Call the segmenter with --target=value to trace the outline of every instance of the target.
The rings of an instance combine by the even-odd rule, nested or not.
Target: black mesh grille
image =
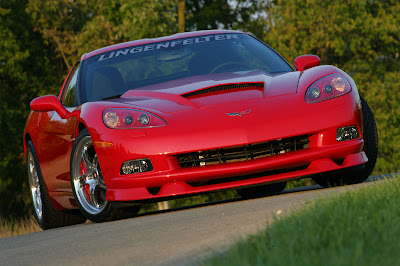
[[[184,94],[181,95],[182,97],[187,98],[194,96],[199,96],[197,95],[203,94],[220,91],[225,90],[237,89],[253,87],[257,87],[264,88],[264,83],[237,83],[239,84],[234,84],[220,85],[199,90]]]
[[[181,167],[191,167],[211,165],[233,162],[245,161],[289,152],[303,149],[308,147],[309,141],[307,136],[299,136],[295,137],[281,139],[260,143],[218,149],[201,151],[183,154],[178,155],[178,161]]]

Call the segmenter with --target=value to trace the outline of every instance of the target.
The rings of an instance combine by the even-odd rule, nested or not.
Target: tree
[[[261,1],[265,16],[258,25],[263,27],[261,38],[275,49],[291,62],[298,56],[302,54],[316,54],[321,58],[322,64],[329,64],[337,66],[350,74],[356,82],[359,90],[371,107],[376,117],[380,139],[380,154],[375,173],[398,171],[400,164],[399,160],[400,154],[399,144],[400,132],[399,110],[400,98],[400,64],[399,60],[400,48],[400,2],[395,0],[380,1],[376,0],[351,0],[345,1],[335,0],[329,1],[309,0],[305,1],[291,0]]]
[[[59,90],[69,68],[83,53],[108,45],[129,40],[166,35],[176,32],[176,20],[175,1],[169,0],[162,0],[112,1],[108,0],[88,1],[52,0],[47,1],[35,0],[0,0],[0,67],[0,192],[1,196],[0,209],[0,216],[15,215],[19,216],[25,215],[31,211],[31,199],[29,191],[23,151],[22,134],[29,111],[29,103],[33,98],[46,94],[56,94]]]
[[[185,30],[185,0],[178,0],[178,32],[184,32]]]
[[[0,76],[1,80],[0,85],[0,192],[1,196],[0,209],[0,215],[12,213],[16,215],[24,215],[30,200],[28,193],[27,180],[24,159],[22,137],[23,130],[28,113],[30,100],[39,94],[54,92],[55,86],[60,86],[52,73],[56,70],[49,60],[52,56],[39,33],[33,31],[33,26],[28,19],[21,19],[26,17],[25,11],[26,1],[8,0],[2,0],[0,11]]]
[[[186,31],[198,30],[219,29],[247,29],[246,25],[252,20],[251,16],[257,12],[259,5],[257,0],[240,0],[236,1],[220,0],[186,0]]]
[[[134,1],[112,0],[103,0],[83,1],[57,0],[41,1],[43,0],[30,0],[27,9],[27,11],[35,22],[35,27],[52,46],[55,51],[62,60],[67,68],[69,69],[76,60],[83,54],[92,50],[117,43],[137,39],[158,37],[176,32],[176,20],[175,1],[171,0],[138,0]]]

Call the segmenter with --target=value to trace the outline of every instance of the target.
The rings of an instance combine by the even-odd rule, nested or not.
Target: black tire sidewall
[[[368,158],[368,162],[365,164],[365,168],[362,174],[366,179],[371,174],[375,166],[377,160],[378,152],[378,135],[377,128],[374,116],[369,106],[365,100],[361,96],[360,98],[362,106],[363,122],[363,132],[364,146],[363,150]]]

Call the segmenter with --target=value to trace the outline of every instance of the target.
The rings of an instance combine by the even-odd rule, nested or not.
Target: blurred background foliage
[[[31,99],[46,94],[57,94],[69,69],[83,53],[105,46],[130,40],[163,36],[182,31],[213,29],[238,29],[251,33],[271,46],[290,62],[297,56],[304,54],[317,54],[324,64],[330,64],[341,68],[353,77],[362,95],[369,103],[376,116],[380,138],[380,153],[374,174],[399,171],[400,153],[400,64],[399,60],[400,46],[400,1],[396,0],[201,0],[85,0],[81,1],[67,0],[0,0],[0,200],[0,216],[22,216],[32,211],[23,151],[22,135]],[[194,201],[199,203],[236,196],[233,191],[225,194],[213,194],[202,196]],[[179,201],[170,203],[173,207],[179,205]]]

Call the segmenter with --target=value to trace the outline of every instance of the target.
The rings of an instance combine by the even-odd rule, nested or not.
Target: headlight
[[[320,79],[313,83],[307,90],[305,95],[305,99],[307,103],[311,103],[323,101],[337,97],[341,96],[350,92],[351,91],[351,87],[348,81],[344,77],[339,74],[331,74]]]
[[[103,115],[103,121],[106,126],[110,128],[117,129],[140,128],[147,128],[165,126],[167,123],[160,117],[154,114],[140,110],[123,108],[113,108],[104,110]]]

